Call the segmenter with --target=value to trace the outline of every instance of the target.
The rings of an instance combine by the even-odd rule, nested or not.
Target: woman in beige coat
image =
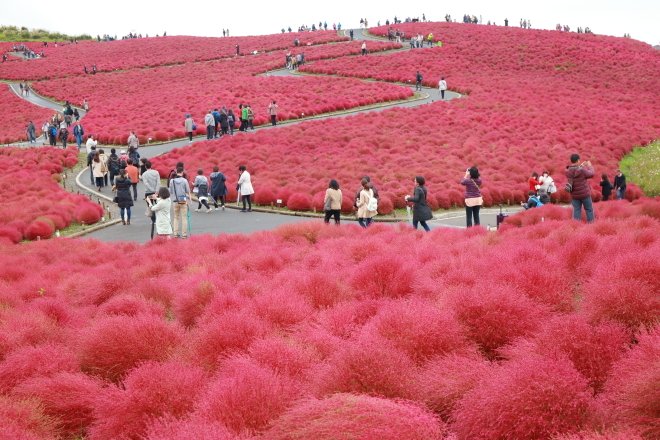
[[[358,211],[358,220],[360,225],[365,228],[369,226],[373,221],[373,217],[377,214],[377,210],[371,211],[368,208],[369,202],[374,196],[373,189],[370,188],[369,183],[366,179],[362,179],[361,184],[363,189],[360,193],[360,197],[357,201]]]
[[[106,166],[104,162],[100,157],[99,152],[95,152],[92,162],[92,170],[96,185],[98,191],[101,191],[101,188],[104,184],[104,177],[107,171]]]
[[[329,183],[329,187],[326,191],[324,202],[325,217],[324,222],[329,223],[330,218],[334,216],[335,224],[340,225],[340,216],[342,201],[342,194],[339,188],[338,182],[333,178]]]

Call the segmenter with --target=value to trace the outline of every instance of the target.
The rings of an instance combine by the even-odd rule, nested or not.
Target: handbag
[[[324,205],[324,211],[326,211],[326,212],[331,210],[332,199],[333,198],[329,197],[325,200]]]
[[[467,198],[465,200],[465,205],[468,207],[480,206],[483,205],[483,198],[480,191],[478,186],[475,181],[471,179],[475,186],[479,194],[479,197]]]
[[[197,126],[194,124],[193,123],[192,130],[195,131],[197,130]]]
[[[113,203],[118,203],[118,191],[116,190],[114,191],[113,192],[113,200],[112,198]]]
[[[373,190],[370,195],[370,198],[367,204],[367,211],[372,212],[376,212],[378,208],[378,201],[374,195],[373,194]]]

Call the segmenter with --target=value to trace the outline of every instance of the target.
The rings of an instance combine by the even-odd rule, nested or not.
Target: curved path
[[[276,214],[259,212],[239,213],[234,202],[226,211],[213,211],[207,214],[204,207],[199,213],[191,211],[191,223],[193,227],[193,234],[247,233],[274,228],[283,224],[305,221],[310,221],[309,217]],[[149,241],[150,221],[144,214],[144,205],[139,199],[132,211],[131,226],[114,225],[94,232],[88,236],[105,241],[126,240],[144,242]],[[324,119],[349,116],[354,114],[382,110],[397,107],[407,107],[412,108],[431,103],[439,99],[439,91],[423,86],[422,93],[426,96],[419,99],[364,109],[359,108],[333,115],[321,115],[312,119]],[[150,158],[190,144],[188,140],[183,139],[152,145],[140,145],[141,157]],[[88,170],[84,170],[78,175],[77,183],[88,192],[109,201],[112,194],[107,186],[100,194],[96,189]],[[443,218],[429,222],[431,227],[465,227],[464,213],[450,213]],[[29,97],[21,97],[37,105],[59,111],[63,108],[61,104],[31,93]],[[290,71],[289,69],[279,69],[262,74],[266,76],[293,76],[298,77],[305,74]],[[267,130],[297,124],[311,119],[284,121],[275,127],[268,125],[259,127],[254,130]],[[494,226],[496,210],[482,212],[482,224]],[[382,39],[363,34],[362,29],[354,29],[354,40],[378,41]],[[461,97],[458,93],[447,91],[445,101]],[[410,49],[404,45],[403,49],[381,52],[369,56],[382,55]],[[138,196],[141,197],[144,193],[142,182],[138,182]],[[20,97],[18,84],[9,85]],[[206,140],[206,136],[198,136],[193,142]],[[251,134],[238,132],[237,136],[248,136]],[[415,85],[398,84],[413,89]],[[190,208],[195,209],[198,204],[192,203]],[[17,145],[30,146],[24,143]],[[102,147],[107,150],[112,147]],[[403,217],[401,221],[408,221]],[[84,116],[83,110],[80,117]]]

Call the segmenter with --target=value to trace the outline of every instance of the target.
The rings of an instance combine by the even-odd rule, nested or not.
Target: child
[[[196,192],[199,203],[198,207],[195,211],[199,213],[203,204],[207,209],[207,213],[212,212],[208,202],[208,182],[207,178],[203,175],[203,171],[201,168],[197,170],[197,175],[194,181],[193,185],[194,189],[193,192]]]
[[[615,188],[609,180],[607,174],[603,173],[601,176],[600,186],[602,187],[601,192],[602,190],[602,200],[604,201],[608,201],[610,196],[612,195],[612,190]]]

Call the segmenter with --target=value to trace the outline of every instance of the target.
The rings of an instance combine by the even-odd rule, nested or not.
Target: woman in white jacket
[[[251,195],[255,193],[251,183],[251,179],[250,175],[246,170],[246,166],[242,165],[238,167],[240,174],[238,182],[238,190],[241,194],[243,209],[239,212],[251,212]],[[249,207],[246,210],[246,202]]]
[[[549,176],[549,172],[545,169],[542,174],[538,180],[540,185],[537,186],[537,190],[542,188],[548,194],[552,194],[556,192],[556,189],[553,178]]]
[[[173,232],[170,219],[170,213],[172,204],[168,188],[164,187],[160,187],[158,194],[158,198],[155,200],[151,200],[150,210],[156,213],[156,222],[155,226],[157,235],[163,237],[169,237]]]

